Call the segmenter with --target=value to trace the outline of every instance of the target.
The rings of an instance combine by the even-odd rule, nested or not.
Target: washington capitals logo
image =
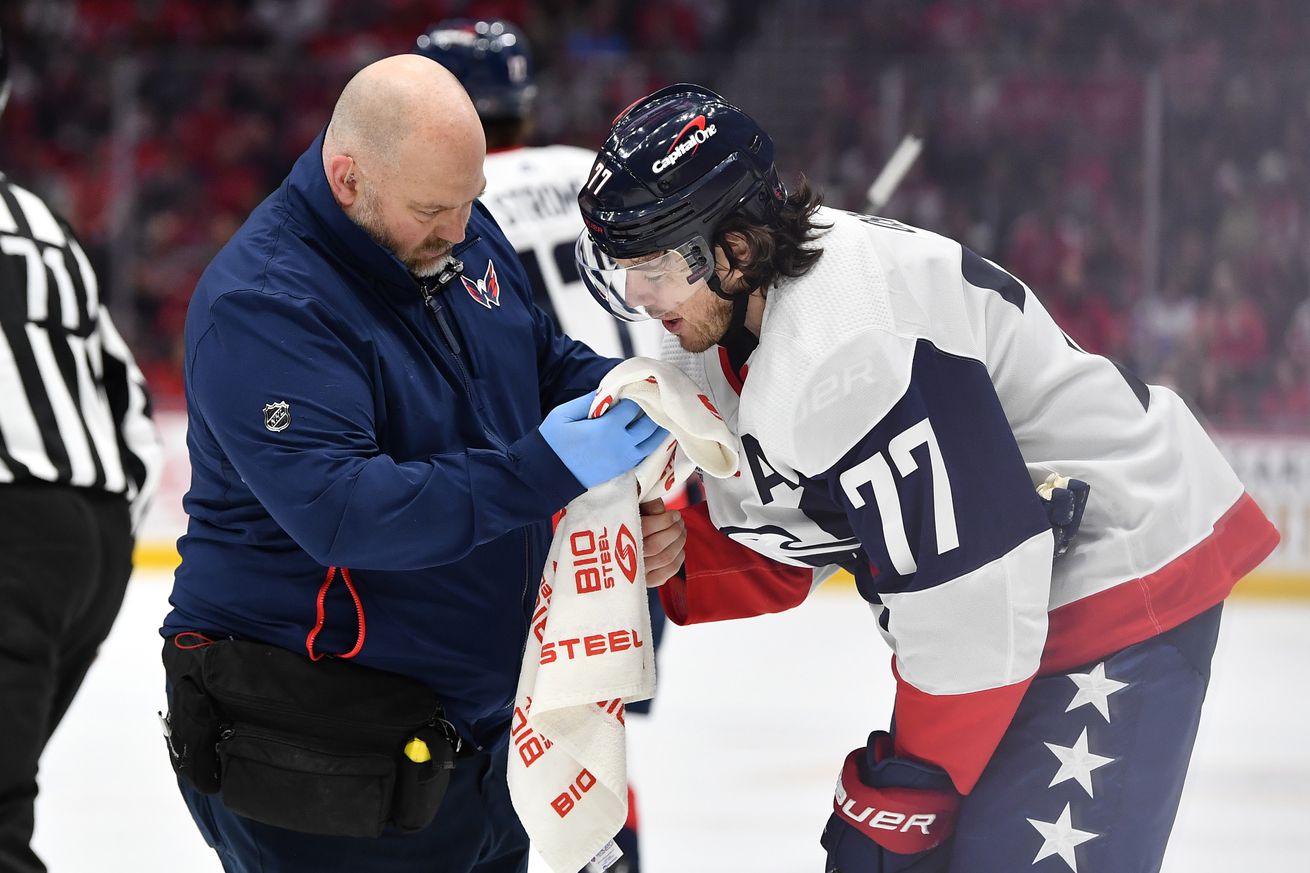
[[[472,298],[486,308],[490,309],[493,305],[499,308],[499,286],[493,261],[488,260],[486,272],[482,279],[474,281],[465,276],[461,275],[461,281]]]

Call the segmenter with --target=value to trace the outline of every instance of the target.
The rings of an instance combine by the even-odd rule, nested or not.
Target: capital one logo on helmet
[[[717,133],[715,124],[706,125],[705,115],[700,115],[690,121],[677,135],[665,156],[658,159],[652,164],[652,172],[659,174],[672,167],[684,157],[695,152],[700,145]]]

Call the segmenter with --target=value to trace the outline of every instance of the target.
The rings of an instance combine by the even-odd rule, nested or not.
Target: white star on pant
[[[1087,674],[1071,673],[1066,675],[1075,683],[1078,689],[1066,710],[1066,713],[1088,703],[1092,704],[1108,723],[1110,722],[1108,696],[1126,687],[1128,683],[1110,679],[1105,676],[1104,663],[1099,663]]]
[[[1051,823],[1030,819],[1026,819],[1039,833],[1044,841],[1033,861],[1033,865],[1050,856],[1058,854],[1073,873],[1077,873],[1075,848],[1099,835],[1072,828],[1070,803],[1066,803],[1062,812],[1055,822]]]
[[[1085,726],[1080,736],[1071,747],[1065,747],[1050,743],[1044,743],[1060,762],[1060,767],[1048,787],[1052,787],[1064,781],[1074,779],[1084,788],[1089,798],[1094,797],[1091,776],[1092,771],[1116,760],[1090,753],[1088,749],[1087,730]]]

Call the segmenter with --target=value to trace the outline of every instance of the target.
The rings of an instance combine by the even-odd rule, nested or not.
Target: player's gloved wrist
[[[947,873],[951,861],[952,843],[949,839],[934,848],[911,854],[895,853],[866,838],[836,813],[830,816],[820,841],[826,852],[825,873]]]
[[[903,865],[889,866],[895,860],[881,857],[886,853],[906,856],[919,855],[940,846],[953,832],[961,799],[946,773],[939,768],[915,760],[894,757],[892,737],[884,731],[872,732],[867,746],[850,752],[844,763],[834,797],[834,814],[825,833],[825,847],[829,847],[829,869],[840,869],[845,873],[875,873],[903,869]]]
[[[1052,472],[1036,490],[1042,498],[1055,540],[1054,556],[1058,558],[1068,551],[1078,532],[1090,491],[1090,485],[1082,480],[1068,478]]]
[[[545,441],[583,487],[590,489],[634,468],[661,445],[669,433],[652,420],[632,400],[622,399],[595,418],[588,417],[594,397],[592,393],[561,404],[549,412],[538,429]]]

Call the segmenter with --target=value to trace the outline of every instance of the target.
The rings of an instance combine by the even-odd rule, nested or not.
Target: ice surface
[[[645,873],[792,873],[822,870],[818,840],[841,759],[874,727],[884,725],[891,704],[888,654],[865,607],[849,589],[834,588],[785,615],[699,628],[672,628],[660,656],[660,693],[652,716],[630,718],[630,768],[639,799]],[[1310,871],[1310,866],[1310,615],[1310,602],[1235,601],[1227,609],[1205,717],[1164,873],[1231,873],[1235,870]],[[155,713],[164,704],[157,627],[167,608],[168,576],[142,573],[131,583],[123,611],[95,667],[43,759],[35,846],[54,873],[176,873],[216,873],[222,869],[189,818],[172,781]],[[1065,869],[1056,858],[1036,871]],[[530,873],[546,873],[535,858]]]

